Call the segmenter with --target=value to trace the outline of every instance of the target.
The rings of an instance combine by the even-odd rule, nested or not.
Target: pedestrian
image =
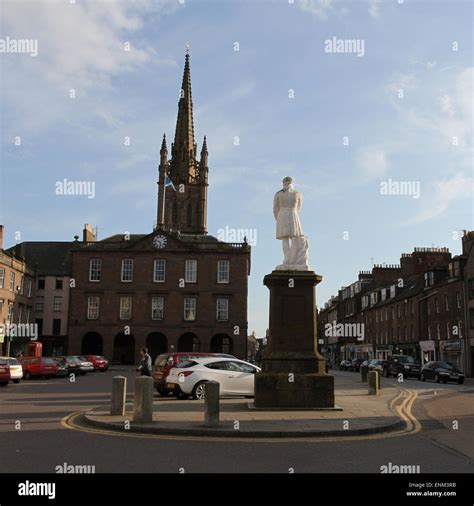
[[[140,372],[141,376],[151,376],[152,374],[152,361],[150,356],[146,347],[142,347],[140,351],[141,358],[136,372]]]

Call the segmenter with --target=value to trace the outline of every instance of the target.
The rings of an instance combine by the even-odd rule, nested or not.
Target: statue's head
[[[283,188],[286,189],[292,189],[293,187],[293,179],[290,177],[288,176],[283,179]]]

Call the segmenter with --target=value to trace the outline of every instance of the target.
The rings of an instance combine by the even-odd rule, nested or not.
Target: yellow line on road
[[[398,414],[407,425],[405,429],[395,431],[364,435],[345,436],[272,438],[258,437],[197,436],[150,434],[143,434],[131,432],[120,432],[113,430],[101,429],[79,425],[75,424],[75,419],[89,410],[82,410],[71,414],[61,419],[61,425],[66,428],[98,435],[106,435],[116,437],[131,437],[133,438],[184,441],[220,442],[223,443],[232,442],[255,443],[304,443],[309,442],[320,443],[329,442],[383,439],[391,437],[399,437],[413,434],[421,430],[421,425],[411,411],[414,402],[417,397],[417,393],[413,391],[404,390],[392,401],[391,406],[401,398],[406,397],[401,405],[397,407]]]

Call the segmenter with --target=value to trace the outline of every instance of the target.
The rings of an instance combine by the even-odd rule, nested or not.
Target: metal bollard
[[[145,423],[148,422],[152,422],[153,418],[153,389],[154,383],[153,378],[146,376],[142,376],[135,379],[134,400],[133,421]]]
[[[374,370],[375,371],[370,371],[368,374],[368,394],[371,395],[378,395],[379,391],[379,383],[380,385],[379,375],[378,371]]]
[[[126,394],[127,378],[123,376],[114,376],[112,382],[112,386],[111,403],[110,414],[115,415],[124,416],[125,414]]]
[[[208,381],[205,385],[205,417],[204,422],[205,426],[210,427],[217,427],[219,424],[219,417],[220,411],[219,400],[220,386],[218,382],[214,381]]]

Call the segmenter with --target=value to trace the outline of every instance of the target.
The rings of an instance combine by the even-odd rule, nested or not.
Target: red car
[[[95,371],[99,371],[103,372],[107,371],[108,367],[109,364],[107,358],[106,360],[103,356],[95,355],[84,355],[84,356],[87,360],[93,364],[94,368]]]
[[[0,360],[0,386],[7,386],[10,379],[10,368],[6,360]]]
[[[24,379],[30,379],[33,377],[42,377],[47,378],[56,377],[58,374],[58,367],[56,363],[53,358],[45,357],[24,357],[19,360],[22,366],[23,370],[23,375]]]
[[[182,362],[196,358],[209,357],[216,357],[237,358],[231,355],[219,353],[187,352],[177,352],[175,353],[165,353],[158,356],[155,361],[153,374],[154,380],[154,385],[158,393],[163,396],[167,396],[172,390],[168,389],[166,385],[166,378],[169,374],[171,368],[176,367]]]

